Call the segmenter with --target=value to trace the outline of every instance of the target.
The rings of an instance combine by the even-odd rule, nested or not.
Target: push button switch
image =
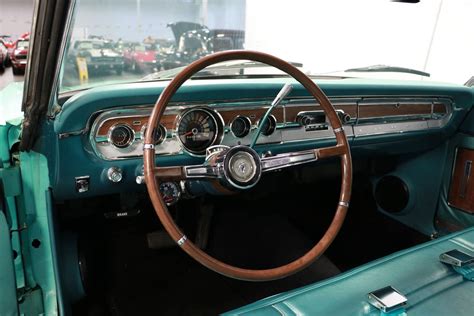
[[[75,178],[75,186],[76,192],[81,193],[87,192],[89,190],[90,176],[81,176]]]

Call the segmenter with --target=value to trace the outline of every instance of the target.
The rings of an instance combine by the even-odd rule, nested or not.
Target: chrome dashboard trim
[[[355,138],[373,135],[398,134],[420,130],[435,129],[441,128],[447,124],[452,117],[453,103],[450,97],[436,96],[431,97],[421,96],[404,96],[400,97],[388,96],[369,96],[365,97],[339,97],[330,99],[335,107],[342,105],[353,105],[357,114],[347,124],[343,124],[346,134]],[[178,115],[195,108],[204,108],[217,114],[222,125],[222,134],[218,144],[229,146],[249,144],[254,133],[254,125],[246,136],[241,138],[234,137],[229,128],[225,123],[220,112],[242,109],[260,109],[269,107],[269,103],[254,99],[253,102],[247,102],[208,104],[194,102],[170,104],[165,111],[165,115],[177,115],[173,129],[170,129],[162,144],[155,146],[156,155],[172,155],[186,153],[193,156],[204,157],[204,154],[197,154],[187,151],[182,145],[177,134]],[[152,106],[143,105],[134,107],[116,108],[96,112],[89,118],[87,126],[82,130],[58,134],[60,139],[70,136],[82,135],[90,131],[89,139],[95,154],[105,160],[131,159],[141,157],[143,152],[143,141],[141,133],[135,137],[134,145],[141,145],[136,148],[132,146],[132,150],[107,153],[103,154],[98,147],[105,140],[95,137],[98,128],[107,120],[116,117],[138,117],[149,116],[152,110]],[[330,128],[318,131],[305,131],[304,128],[288,124],[294,122],[286,122],[286,109],[301,106],[318,109],[319,103],[312,99],[297,98],[290,100],[282,107],[284,122],[278,122],[276,131],[268,136],[260,136],[257,144],[283,143],[334,138],[337,131]],[[419,114],[384,116],[369,118],[360,118],[360,108],[370,104],[375,105],[379,104],[386,105],[425,104],[430,105],[430,114]],[[445,105],[445,112],[437,114],[433,111],[438,104]],[[88,128],[92,121],[92,128]]]
[[[237,116],[233,118],[229,126],[230,131],[234,137],[239,138],[241,138],[247,136],[250,132],[252,128],[252,123],[249,117],[248,117],[244,115],[237,115]],[[241,119],[245,120],[248,124],[248,128],[245,132],[245,135],[241,136],[236,136],[234,132],[232,127],[235,122],[237,119]],[[284,120],[285,122],[285,117]]]
[[[347,207],[348,208],[349,206],[349,202],[341,201],[340,202],[339,200],[338,205],[345,207]]]
[[[135,132],[132,127],[128,124],[122,123],[116,123],[110,127],[107,133],[107,142],[113,146],[118,149],[122,149],[128,147],[135,142],[136,137],[137,137]],[[113,131],[119,127],[124,127],[130,131],[131,135],[131,137],[123,147],[118,146],[113,143],[112,136]]]
[[[311,162],[317,161],[318,158],[314,150],[307,150],[307,151],[287,153],[285,154],[280,154],[275,156],[271,156],[264,158],[262,158],[261,162],[262,168],[262,172],[266,172],[269,171],[282,169],[287,167],[294,166]]]

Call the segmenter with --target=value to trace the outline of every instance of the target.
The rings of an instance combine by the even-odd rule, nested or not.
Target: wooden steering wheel
[[[193,258],[210,269],[221,274],[232,278],[251,281],[264,281],[282,278],[293,274],[308,266],[324,253],[339,232],[348,210],[352,183],[352,164],[349,145],[340,120],[334,108],[325,94],[307,75],[288,63],[271,55],[254,51],[239,50],[221,52],[206,56],[190,64],[170,82],[161,94],[155,105],[148,122],[148,126],[154,127],[147,129],[144,143],[144,176],[149,195],[156,212],[161,222],[173,240],[187,253]],[[158,125],[167,105],[180,86],[197,72],[213,64],[230,60],[249,60],[263,63],[277,68],[293,77],[310,92],[312,96],[318,100],[328,119],[338,143],[334,146],[283,154],[262,158],[252,148],[245,146],[236,146],[218,153],[214,159],[210,159],[202,165],[167,167],[155,167],[155,152],[153,138],[153,131]],[[208,255],[187,238],[176,224],[170,215],[168,209],[161,196],[159,189],[159,178],[182,180],[189,180],[196,179],[222,182],[230,187],[241,189],[249,188],[257,183],[263,171],[264,172],[322,159],[330,157],[340,157],[342,173],[340,197],[336,212],[328,229],[316,245],[301,257],[287,264],[274,268],[257,270],[241,268],[224,263]],[[246,172],[244,177],[235,173],[239,169],[252,171]],[[232,165],[238,160],[239,166]]]

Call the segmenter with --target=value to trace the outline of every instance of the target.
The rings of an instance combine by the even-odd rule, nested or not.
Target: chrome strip
[[[59,139],[63,139],[71,136],[75,136],[85,134],[89,131],[87,130],[89,129],[86,128],[76,131],[61,133],[58,136]]]
[[[178,245],[181,246],[186,242],[187,238],[184,234],[177,242]]]
[[[262,158],[261,163],[262,168],[262,172],[280,169],[288,167],[302,164],[315,161],[319,158],[312,149],[307,151],[299,152],[295,152]]]

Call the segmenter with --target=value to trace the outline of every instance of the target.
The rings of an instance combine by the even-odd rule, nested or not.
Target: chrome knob
[[[136,179],[136,183],[139,184],[144,184],[145,182],[145,177],[143,176],[137,176]]]
[[[111,182],[116,183],[121,182],[123,178],[122,170],[118,167],[110,167],[107,171],[107,177]]]

